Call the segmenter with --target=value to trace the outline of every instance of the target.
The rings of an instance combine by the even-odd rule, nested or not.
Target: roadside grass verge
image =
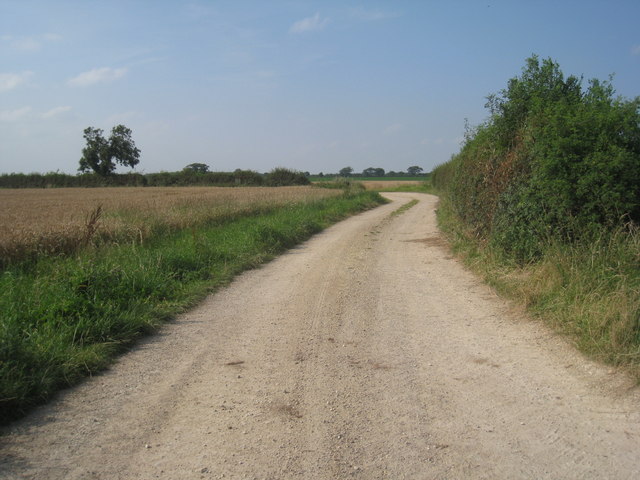
[[[317,200],[343,193],[309,186],[290,186],[286,187],[139,187],[29,189],[0,189],[0,269],[14,264],[49,256],[71,255],[89,245],[101,247],[107,244],[144,243],[150,238],[186,229],[196,229],[251,215],[258,215],[286,205]]]
[[[403,205],[391,213],[391,216],[398,216],[404,213],[408,210],[420,202],[416,199],[414,199],[409,202]]]
[[[151,332],[164,321],[188,308],[244,270],[254,268],[330,225],[350,215],[385,202],[376,192],[362,192],[272,208],[268,211],[231,218],[225,222],[168,232],[148,239],[143,243],[113,244],[85,248],[74,255],[42,257],[35,262],[13,264],[0,273],[0,382],[0,423],[6,423],[25,414],[31,407],[46,402],[56,391],[76,383],[86,376],[105,368],[116,355],[131,345],[140,335]]]
[[[528,311],[571,339],[578,348],[590,357],[608,364],[625,368],[640,382],[640,231],[621,228],[611,233],[604,233],[584,241],[570,245],[550,241],[539,259],[523,265],[508,260],[486,242],[479,239],[455,217],[451,204],[443,194],[438,209],[438,223],[450,240],[454,252],[475,272],[479,274],[501,294],[526,307]]]

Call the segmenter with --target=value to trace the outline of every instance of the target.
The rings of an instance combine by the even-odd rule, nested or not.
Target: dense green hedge
[[[300,172],[284,168],[275,168],[265,176],[265,185],[270,186],[306,185],[311,183],[308,177],[304,174]]]
[[[610,81],[591,80],[584,89],[582,79],[574,76],[564,77],[557,63],[533,56],[527,60],[521,76],[512,78],[504,90],[488,97],[489,119],[479,126],[467,131],[466,141],[460,153],[434,170],[432,179],[435,186],[450,196],[456,213],[477,237],[488,241],[510,257],[525,262],[537,258],[550,240],[569,243],[616,229],[625,224],[640,222],[640,98],[628,100],[616,96]]]
[[[89,187],[124,186],[144,186],[148,183],[145,176],[137,173],[119,174],[115,174],[107,176],[101,176],[94,174],[84,174],[72,175],[56,172],[42,173],[32,173],[26,174],[20,173],[0,174],[0,188],[56,188]]]
[[[255,171],[238,169],[233,172],[207,172],[201,173],[186,169],[178,172],[164,172],[144,174],[137,173],[115,174],[103,176],[95,174],[86,174],[72,175],[55,172],[42,174],[38,173],[24,174],[20,173],[4,174],[0,175],[0,188],[46,188],[79,187],[141,186],[271,186],[304,185],[311,183],[308,177],[300,172],[283,168],[277,168],[266,174],[261,174]]]

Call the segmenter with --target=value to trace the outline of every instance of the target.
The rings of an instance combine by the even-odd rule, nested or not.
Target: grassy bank
[[[551,59],[541,60],[535,55],[527,59],[521,75],[510,79],[505,89],[488,97],[489,119],[476,127],[467,129],[461,151],[431,173],[431,180],[441,196],[440,220],[468,261],[502,292],[520,300],[534,313],[571,336],[582,350],[595,358],[631,369],[640,378],[640,154],[640,97],[625,99],[616,95],[611,81],[590,80],[584,87],[582,77],[564,75],[558,64]]]
[[[578,243],[569,244],[553,241],[548,243],[537,260],[524,264],[510,260],[498,249],[478,238],[456,215],[451,202],[444,193],[438,211],[439,225],[451,241],[455,253],[460,256],[471,269],[480,275],[501,294],[526,307],[531,314],[568,336],[582,352],[597,360],[627,369],[640,381],[640,232],[621,229],[596,236]]]
[[[46,401],[58,390],[75,383],[85,376],[104,368],[114,356],[142,334],[153,330],[164,320],[192,305],[207,293],[228,282],[239,272],[255,267],[342,218],[380,204],[383,200],[374,192],[362,192],[279,206],[259,213],[249,211],[214,224],[165,232],[148,238],[142,243],[90,245],[72,255],[40,257],[37,262],[13,263],[0,274],[0,309],[3,313],[0,325],[0,422],[5,422],[24,414],[30,407]]]

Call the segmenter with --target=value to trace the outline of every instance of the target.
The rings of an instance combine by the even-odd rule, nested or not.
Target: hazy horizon
[[[473,126],[486,118],[485,97],[506,87],[508,79],[520,74],[526,58],[534,54],[557,61],[565,74],[606,80],[611,73],[618,94],[628,98],[638,96],[640,75],[640,3],[636,1],[483,1],[436,2],[432,1],[357,2],[329,1],[10,1],[0,0],[0,173],[58,171],[75,174],[83,145],[82,131],[90,125],[108,131],[118,123],[131,128],[136,145],[143,151],[136,172],[176,171],[193,162],[208,164],[212,170],[229,171],[239,168],[264,172],[280,166],[311,172],[335,172],[350,165],[357,173],[370,166],[401,172],[416,164],[428,172],[460,149],[466,118]]]

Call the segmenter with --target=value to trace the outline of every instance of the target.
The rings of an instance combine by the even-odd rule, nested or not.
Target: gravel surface
[[[232,284],[142,342],[107,371],[59,395],[56,400],[3,430],[0,439],[0,478],[33,479],[397,479],[638,478],[640,470],[640,392],[625,375],[587,361],[562,338],[516,311],[452,258],[436,228],[434,212],[437,198],[424,193],[389,193],[392,203],[346,220],[259,269],[245,273]],[[420,202],[399,216],[390,213],[414,198]]]

